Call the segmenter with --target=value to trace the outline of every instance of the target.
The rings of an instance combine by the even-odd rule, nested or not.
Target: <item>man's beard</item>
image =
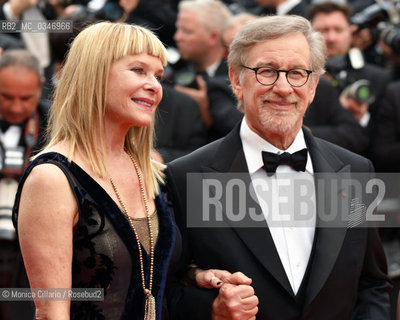
[[[268,106],[264,106],[258,109],[259,117],[262,125],[265,129],[269,131],[279,135],[287,133],[293,131],[296,127],[298,123],[301,118],[301,114],[297,108],[291,108],[290,110],[286,111],[273,110]]]

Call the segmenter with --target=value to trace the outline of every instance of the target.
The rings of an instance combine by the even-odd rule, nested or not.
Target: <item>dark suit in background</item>
[[[381,103],[377,114],[375,134],[373,138],[373,145],[371,151],[371,158],[377,171],[382,172],[400,172],[400,81],[389,84],[388,86]]]
[[[155,148],[161,155],[164,161],[167,162],[187,154],[202,146],[207,143],[207,136],[201,119],[199,110],[196,102],[188,96],[177,91],[167,84],[163,84],[163,98],[158,107],[157,113],[155,117]]]
[[[300,1],[300,2],[285,12],[281,13],[282,14],[290,14],[299,15],[305,17],[307,17],[308,10],[308,6],[309,4],[305,1]],[[277,14],[277,9],[278,5],[263,6],[259,4],[257,7],[252,10],[250,12],[259,16],[269,15],[273,14]],[[287,1],[284,1],[280,3],[283,3]]]
[[[211,142],[226,135],[243,117],[243,113],[236,108],[237,102],[231,87],[228,74],[228,68],[225,60],[223,60],[220,65],[214,77],[205,77],[207,85],[207,91],[209,102],[209,111],[213,120],[213,122],[209,130],[209,138]]]

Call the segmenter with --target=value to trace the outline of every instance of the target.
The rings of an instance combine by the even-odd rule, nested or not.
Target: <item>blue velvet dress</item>
[[[16,226],[17,221],[20,197],[23,184],[34,166],[45,163],[51,163],[58,166],[66,175],[78,205],[79,213],[79,221],[74,229],[73,238],[72,288],[104,288],[104,301],[71,301],[71,319],[83,320],[88,319],[138,319],[142,320],[144,315],[144,303],[145,299],[142,287],[138,248],[136,240],[128,221],[117,205],[104,189],[74,162],[69,162],[62,154],[52,152],[43,154],[35,159],[26,170],[20,181],[13,211],[13,219]],[[163,296],[167,271],[175,239],[175,230],[173,221],[164,198],[161,194],[155,200],[158,215],[159,233],[155,248],[153,283],[153,295],[156,299],[156,311],[157,319],[161,319]],[[142,246],[146,284],[148,288],[149,257]]]

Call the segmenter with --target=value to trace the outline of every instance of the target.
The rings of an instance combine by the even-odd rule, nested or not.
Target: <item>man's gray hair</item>
[[[39,60],[27,50],[23,49],[11,49],[5,51],[0,57],[0,70],[10,66],[16,66],[23,67],[35,73],[39,78],[39,79],[43,77],[43,69],[41,68]]]
[[[195,12],[199,18],[201,23],[207,30],[211,31],[215,30],[221,33],[225,25],[228,20],[232,15],[232,13],[226,5],[222,2],[218,0],[184,0],[179,3],[178,8],[179,11]]]
[[[237,34],[229,49],[228,64],[233,70],[237,72],[241,69],[241,65],[247,65],[247,50],[256,44],[263,41],[276,39],[291,33],[302,33],[305,37],[309,45],[311,60],[310,68],[317,74],[323,74],[326,61],[326,47],[324,39],[320,33],[313,30],[309,21],[301,16],[290,15],[284,16],[268,16],[260,18],[246,24]]]

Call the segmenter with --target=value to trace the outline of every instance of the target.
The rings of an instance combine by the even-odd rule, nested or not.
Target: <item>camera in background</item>
[[[372,104],[375,100],[375,96],[371,87],[371,85],[370,81],[365,79],[361,79],[351,84],[344,89],[342,93],[345,97],[354,99],[360,102],[361,103]]]
[[[400,23],[400,0],[392,1],[385,1],[373,4],[360,12],[352,16],[350,20],[351,24],[358,26],[358,31],[367,28],[371,31],[372,41],[375,45],[379,39],[391,48],[395,53],[400,54],[400,29],[398,26]]]

